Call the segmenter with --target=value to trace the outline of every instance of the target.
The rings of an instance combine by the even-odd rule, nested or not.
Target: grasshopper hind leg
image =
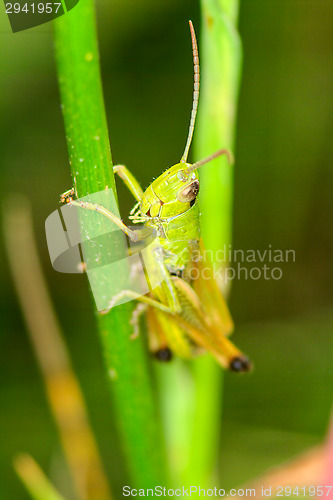
[[[167,345],[163,333],[156,331],[156,324],[154,328],[151,324],[151,335],[153,335],[153,330],[156,337],[155,340],[156,346],[151,349],[154,356],[160,361],[165,362],[169,362],[173,358],[173,354],[171,349]],[[133,327],[133,332],[130,338],[133,340],[139,337],[140,331],[140,319],[143,314],[146,313],[149,307],[147,303],[139,302],[133,311],[130,323]]]
[[[169,362],[173,357],[173,353],[168,345],[164,330],[155,312],[152,307],[148,307],[146,318],[148,330],[148,338],[149,348],[150,352],[154,355],[157,360],[163,362]]]
[[[157,345],[152,351],[157,360],[164,362],[169,362],[173,358],[173,354],[171,349],[167,345],[164,336],[159,332],[158,334],[155,329],[155,334],[159,338],[156,338]],[[143,314],[147,312],[148,307],[149,307],[147,303],[139,302],[133,311],[130,323],[133,327],[133,332],[130,337],[132,341],[139,337],[140,331],[140,319]]]
[[[140,321],[140,317],[146,312],[148,305],[144,303],[138,303],[133,312],[131,318],[130,323],[133,327],[133,332],[130,338],[133,340],[139,337],[140,331],[139,325]]]

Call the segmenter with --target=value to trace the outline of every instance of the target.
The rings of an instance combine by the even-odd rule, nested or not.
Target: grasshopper
[[[186,163],[193,135],[199,97],[199,88],[200,74],[197,42],[193,25],[190,21],[194,68],[194,84],[193,101],[188,136],[184,152],[180,162],[172,166],[151,183],[144,192],[131,172],[123,165],[117,165],[113,167],[114,172],[121,178],[137,202],[130,214],[130,218],[134,224],[142,223],[155,231],[157,235],[150,251],[150,256],[158,266],[163,276],[162,284],[150,290],[148,295],[139,296],[131,290],[124,290],[113,296],[107,309],[101,313],[106,313],[121,299],[125,297],[138,301],[131,320],[134,330],[133,338],[137,336],[139,331],[139,319],[142,313],[146,314],[150,349],[160,361],[169,361],[174,353],[186,359],[191,358],[202,350],[207,350],[213,355],[221,366],[235,372],[245,372],[251,370],[251,364],[248,358],[227,338],[233,330],[233,323],[226,303],[219,289],[213,273],[212,264],[203,258],[205,253],[203,243],[200,237],[199,205],[197,201],[200,185],[197,169],[221,155],[226,155],[231,163],[233,157],[228,150],[222,149],[194,164]],[[133,230],[123,223],[121,219],[102,206],[74,199],[74,189],[62,194],[61,201],[86,209],[97,211],[112,221],[133,241],[143,239],[140,231]],[[194,270],[197,278],[192,278]]]

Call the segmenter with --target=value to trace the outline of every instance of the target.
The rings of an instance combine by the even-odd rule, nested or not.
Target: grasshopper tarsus
[[[236,357],[231,360],[229,369],[234,372],[241,373],[250,372],[252,369],[252,365],[251,361],[247,357],[243,355],[243,356]]]
[[[70,203],[73,201],[75,194],[75,190],[73,187],[65,192],[60,196],[60,201],[58,201],[62,204],[66,203]]]

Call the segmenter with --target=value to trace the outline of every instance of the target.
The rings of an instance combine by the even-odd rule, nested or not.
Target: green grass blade
[[[179,361],[168,367],[161,367],[158,371],[161,388],[161,399],[167,436],[168,450],[172,468],[171,472],[174,481],[187,487],[196,484],[204,488],[216,483],[216,466],[218,458],[220,443],[222,383],[222,370],[211,356],[208,354],[193,361],[190,367]],[[236,109],[240,77],[241,59],[241,44],[236,28],[238,13],[238,0],[202,0],[202,29],[199,44],[199,52],[201,72],[201,93],[199,105],[198,121],[194,136],[195,162],[224,147],[233,149]],[[214,252],[231,243],[232,211],[232,168],[227,163],[226,158],[222,157],[200,169],[200,185],[201,223],[205,246]]]
[[[202,158],[223,147],[234,149],[235,124],[242,55],[240,39],[234,23],[237,18],[236,11],[238,1],[222,1],[202,0],[202,29],[201,44],[202,78],[201,93],[194,147],[196,160]],[[200,201],[202,208],[202,229],[206,247],[214,252],[231,243],[233,179],[233,168],[227,162],[226,157],[221,157],[200,170],[201,188]]]
[[[55,27],[56,55],[63,111],[73,182],[79,197],[109,188],[115,189],[100,73],[96,30],[93,4],[91,0],[80,0],[79,4],[67,14],[56,20]],[[130,341],[132,328],[129,324],[132,310],[131,303],[117,307],[108,314],[98,318],[99,327],[106,363],[107,372],[116,403],[118,420],[131,478],[133,483],[143,488],[165,483],[165,469],[163,438],[156,410],[143,344],[140,340]],[[110,277],[100,275],[101,280],[105,278],[106,285]],[[88,222],[87,232],[91,229]],[[107,224],[108,220],[100,223]]]
[[[235,123],[241,64],[241,44],[236,28],[239,4],[238,0],[201,0],[202,20],[202,30],[200,45],[202,84],[197,126],[194,145],[196,161],[207,156],[222,147],[233,149],[235,130]],[[192,450],[190,454],[189,474],[200,484],[206,485],[211,483],[219,452],[219,437],[221,424],[222,372],[210,355],[194,361],[195,392],[196,396],[192,435]],[[200,199],[202,215],[201,220],[202,232],[206,248],[214,252],[231,244],[232,212],[233,172],[225,157],[221,157],[200,170]]]

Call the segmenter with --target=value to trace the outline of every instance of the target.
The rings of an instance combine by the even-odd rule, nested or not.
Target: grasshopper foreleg
[[[75,196],[75,190],[76,189],[72,188],[62,194],[60,198],[60,203],[64,204],[65,203],[69,203],[74,200],[73,199]]]
[[[129,190],[133,195],[139,203],[141,200],[143,195],[143,191],[139,183],[135,178],[131,172],[123,165],[115,165],[113,168],[113,172],[116,173],[122,179]]]
[[[134,231],[124,224],[121,219],[104,207],[100,205],[88,202],[84,202],[79,200],[74,200],[75,194],[75,189],[72,188],[61,195],[60,202],[63,203],[67,203],[72,206],[77,206],[86,209],[98,212],[110,219],[114,223],[134,242],[138,241],[143,238],[138,231]],[[137,206],[142,198],[143,194],[142,188],[138,182],[128,169],[123,165],[117,165],[113,167],[113,171],[118,174],[133,195],[138,201]]]
[[[139,241],[141,238],[139,231],[134,231],[132,230],[122,222],[122,220],[110,211],[101,205],[95,204],[95,203],[72,200],[73,201],[67,202],[72,206],[76,206],[80,207],[84,209],[95,211],[105,216],[115,224],[134,242]]]

